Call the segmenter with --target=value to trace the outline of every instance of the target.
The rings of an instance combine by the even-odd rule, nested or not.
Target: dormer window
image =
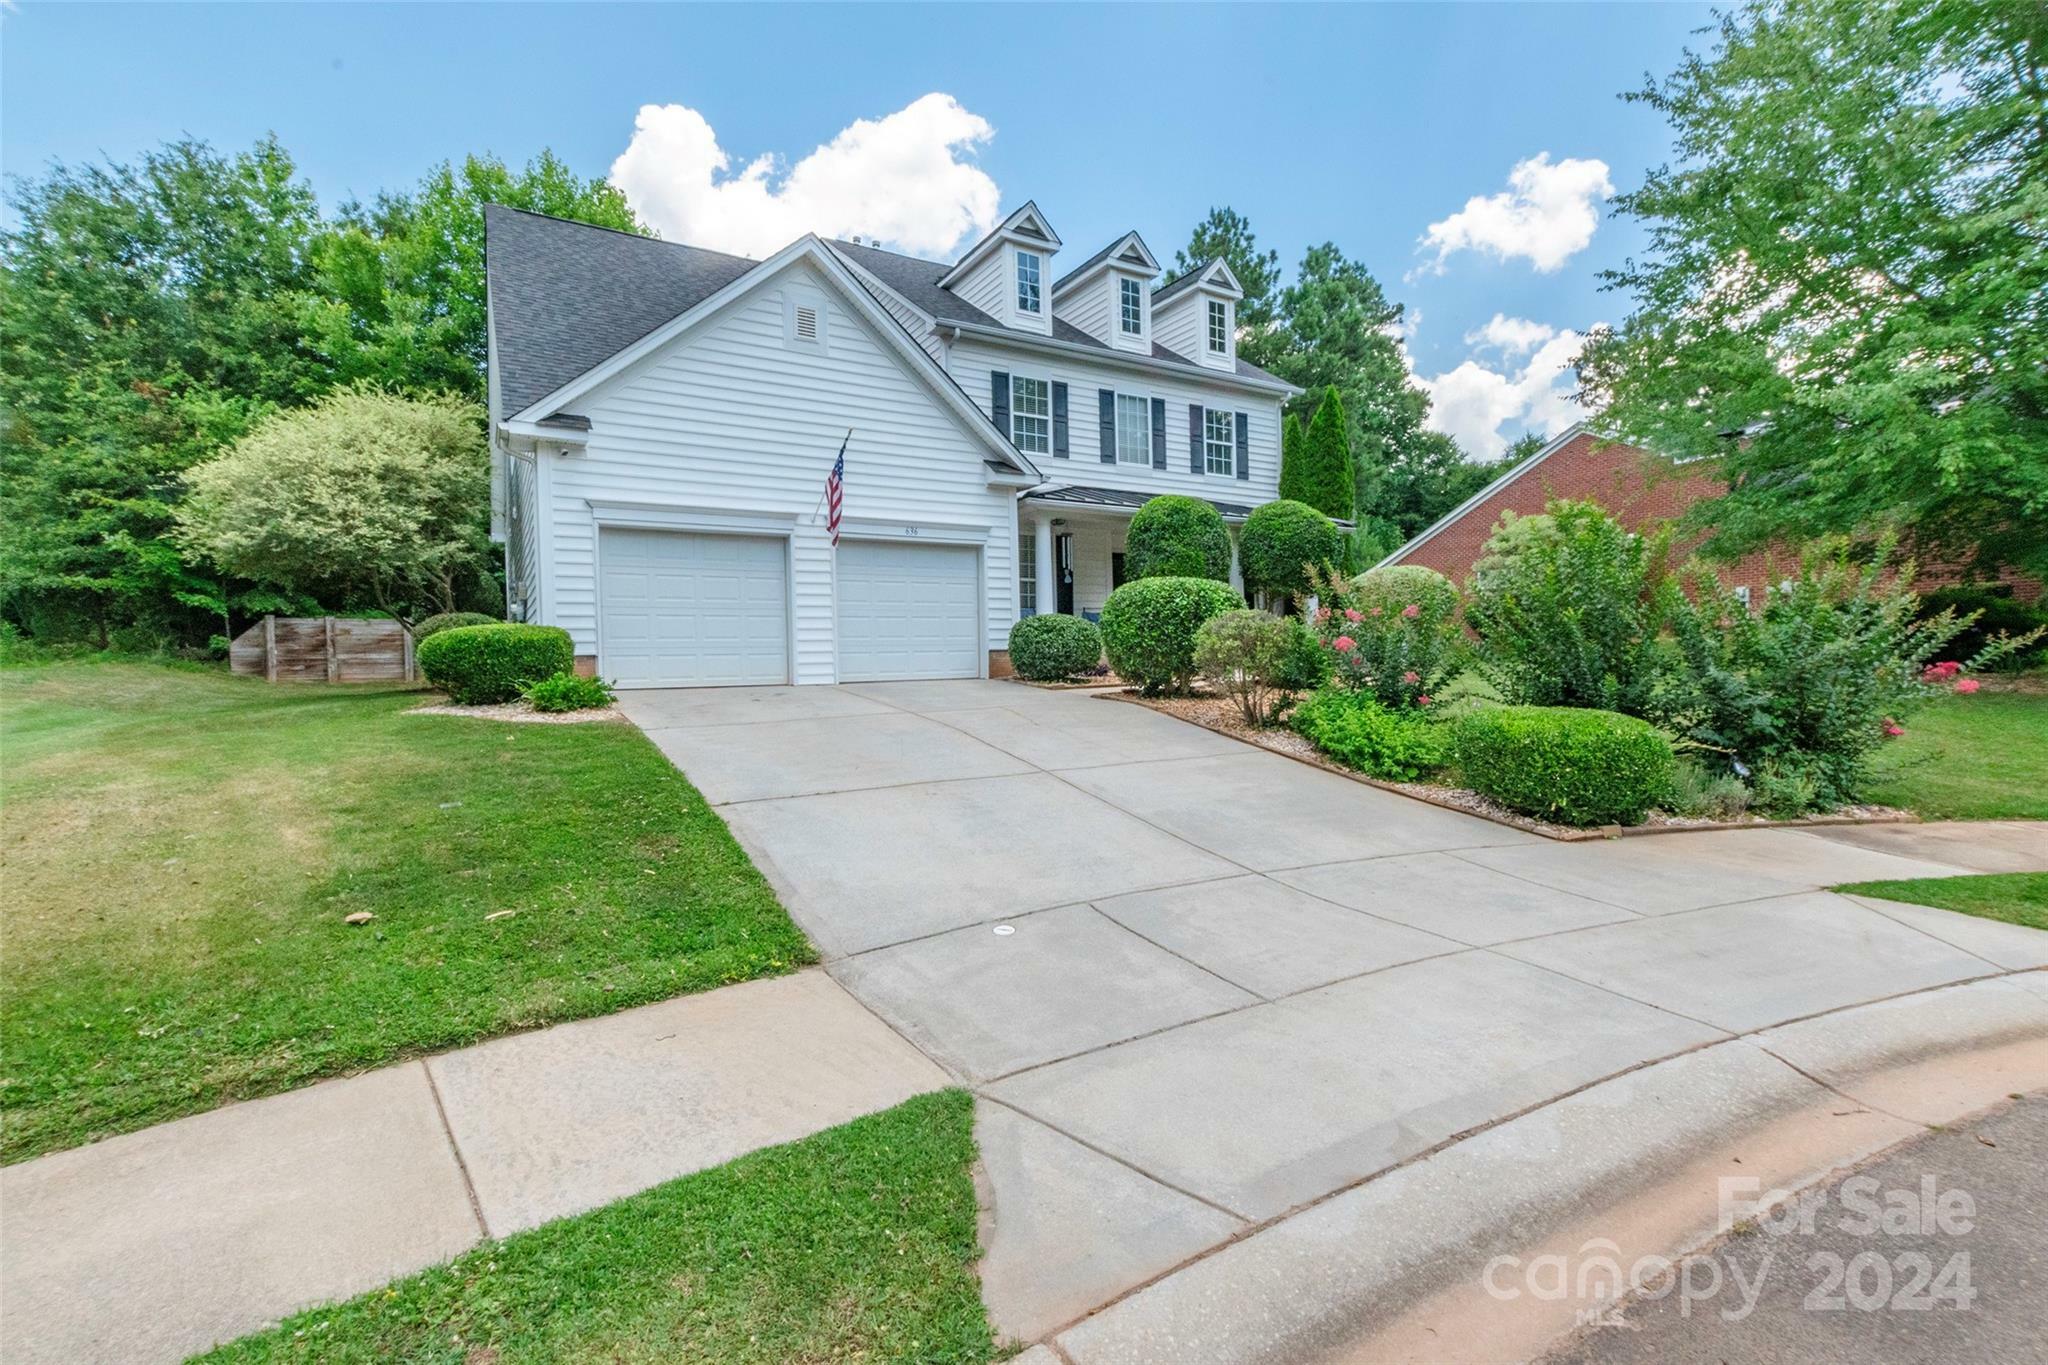
[[[1119,281],[1120,305],[1120,322],[1122,333],[1136,337],[1142,333],[1143,324],[1142,301],[1142,287],[1139,281],[1125,278]]]
[[[1209,351],[1215,354],[1226,354],[1228,347],[1227,304],[1211,299],[1207,304],[1207,338]]]
[[[1019,250],[1016,254],[1016,293],[1018,312],[1036,315],[1041,312],[1041,258],[1035,253]]]

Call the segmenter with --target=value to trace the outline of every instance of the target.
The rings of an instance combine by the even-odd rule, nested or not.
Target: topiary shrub
[[[476,612],[447,612],[428,616],[413,626],[411,632],[416,643],[448,629],[499,624],[496,618]]]
[[[1059,681],[1096,668],[1102,657],[1102,637],[1095,624],[1077,617],[1048,612],[1019,620],[1009,634],[1008,647],[1011,664],[1017,675],[1030,681]]]
[[[1477,791],[1520,813],[1573,826],[1639,823],[1649,809],[1671,791],[1675,758],[1668,738],[1644,721],[1613,712],[1583,708],[1501,706],[1478,709],[1455,722],[1455,757],[1466,782]]]
[[[1262,505],[1250,514],[1240,535],[1240,559],[1246,586],[1278,596],[1300,598],[1310,592],[1309,566],[1316,566],[1325,573],[1332,573],[1343,552],[1341,536],[1332,520],[1314,508],[1299,502],[1281,500]]]
[[[558,713],[609,706],[617,699],[610,685],[598,678],[579,676],[573,673],[558,673],[535,682],[523,689],[522,696],[536,711]]]
[[[1292,622],[1262,610],[1240,609],[1227,611],[1204,622],[1195,634],[1194,665],[1201,675],[1238,703],[1246,724],[1257,725],[1266,720],[1270,692],[1290,644]]]
[[[498,623],[443,630],[418,645],[416,656],[421,673],[459,705],[476,705],[510,701],[520,696],[523,688],[549,677],[574,670],[573,644],[567,632],[555,627]]]
[[[1294,728],[1339,762],[1385,780],[1410,782],[1434,773],[1446,763],[1451,748],[1449,727],[1431,720],[1419,711],[1390,709],[1379,704],[1369,693],[1330,687],[1316,693],[1297,707],[1289,720]]]
[[[1225,584],[1201,577],[1165,577],[1130,581],[1110,594],[1101,615],[1100,627],[1109,662],[1116,673],[1148,695],[1184,690],[1195,672],[1194,648],[1197,631],[1210,618],[1241,607],[1241,598]]]
[[[1159,577],[1197,577],[1228,583],[1232,553],[1229,535],[1219,511],[1207,501],[1187,496],[1163,495],[1150,499],[1137,510],[1126,533],[1126,575],[1132,580]]]

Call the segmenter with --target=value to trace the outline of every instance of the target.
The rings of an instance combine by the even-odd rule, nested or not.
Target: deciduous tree
[[[1722,18],[1711,51],[1688,54],[1672,76],[1630,95],[1670,119],[1675,157],[1616,202],[1649,230],[1649,251],[1607,277],[1634,296],[1637,309],[1617,331],[1591,342],[1579,365],[1614,434],[1672,456],[1722,455],[1731,489],[1701,512],[1716,551],[1734,552],[1785,537],[1903,527],[1919,542],[2048,570],[2048,92],[2048,6],[2005,0],[1788,0],[1748,4]]]

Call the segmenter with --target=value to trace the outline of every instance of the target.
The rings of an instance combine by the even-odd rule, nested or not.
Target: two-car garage
[[[599,672],[622,688],[789,683],[792,644],[789,539],[785,536],[607,527],[600,532],[598,562]],[[835,550],[833,609],[839,682],[974,677],[982,672],[981,554],[975,546],[848,538]]]

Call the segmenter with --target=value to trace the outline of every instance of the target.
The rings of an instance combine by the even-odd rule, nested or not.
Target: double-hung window
[[[1204,409],[1204,437],[1205,469],[1208,474],[1230,476],[1235,475],[1235,453],[1234,414],[1229,411]]]
[[[1122,332],[1127,335],[1136,336],[1142,333],[1142,287],[1139,281],[1125,278],[1119,281],[1120,301],[1120,323]]]
[[[1117,463],[1150,466],[1152,462],[1152,443],[1150,425],[1150,404],[1146,397],[1121,394],[1116,395],[1115,415]]]
[[[1047,380],[1013,375],[1011,381],[1011,405],[1012,439],[1018,450],[1027,453],[1045,454],[1050,451],[1051,422],[1050,385]]]
[[[1208,348],[1213,353],[1222,354],[1227,353],[1228,334],[1227,329],[1227,308],[1223,302],[1212,300],[1207,303],[1207,315],[1208,321],[1207,334]]]
[[[1021,313],[1038,314],[1041,310],[1041,258],[1035,253],[1020,250],[1016,253],[1017,307]]]

